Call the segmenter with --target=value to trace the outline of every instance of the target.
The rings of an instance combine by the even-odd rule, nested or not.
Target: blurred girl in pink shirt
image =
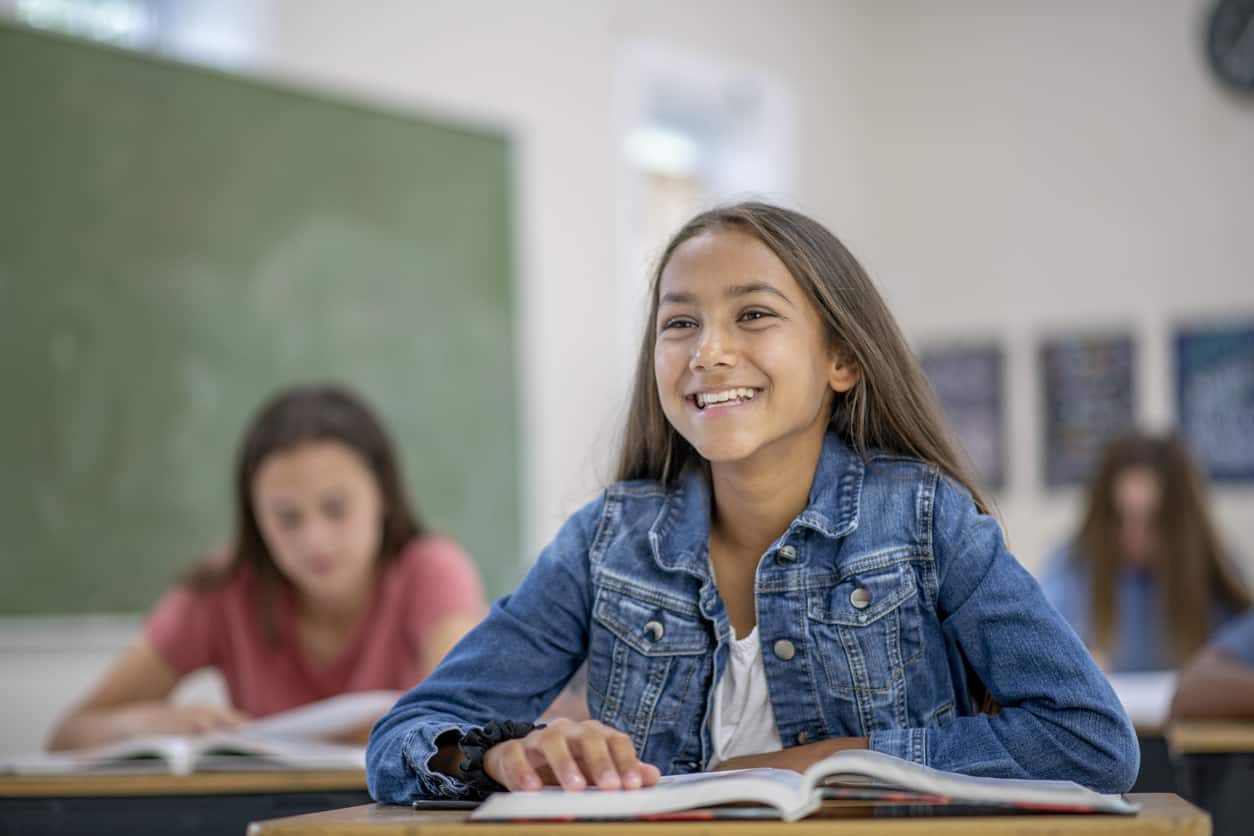
[[[394,448],[380,422],[360,399],[340,387],[314,386],[284,390],[263,407],[246,430],[237,459],[235,479],[236,526],[233,549],[194,566],[154,607],[141,635],[87,697],[63,718],[49,740],[50,750],[87,747],[138,734],[209,732],[346,692],[383,689],[407,690],[423,678],[484,612],[483,588],[474,564],[453,540],[428,534],[409,504]],[[183,676],[208,666],[224,674],[231,706],[174,705],[168,698]],[[339,739],[366,740],[368,724]]]

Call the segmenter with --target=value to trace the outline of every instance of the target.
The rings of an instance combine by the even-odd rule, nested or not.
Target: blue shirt
[[[1035,581],[1006,550],[998,522],[977,510],[968,492],[917,460],[874,453],[864,461],[829,433],[814,475],[808,505],[763,556],[757,568],[754,595],[767,684],[782,742],[788,747],[837,736],[868,736],[870,748],[937,768],[987,776],[1071,779],[1105,792],[1126,791],[1138,773],[1139,753],[1133,730],[1114,693],[1078,638],[1044,597]],[[367,750],[369,790],[380,801],[403,804],[416,798],[467,795],[466,784],[430,769],[439,735],[480,727],[490,720],[534,720],[586,657],[590,716],[630,735],[642,760],[655,764],[666,774],[696,771],[710,759],[710,695],[727,665],[730,628],[727,613],[708,565],[711,493],[705,474],[693,469],[672,490],[651,482],[616,483],[568,520],[514,593],[495,602],[487,618],[457,645],[436,670],[375,725]],[[976,676],[1004,708],[995,715],[978,714],[973,707]]]
[[[1162,611],[1159,589],[1153,573],[1148,567],[1123,567],[1116,579],[1117,618],[1115,640],[1107,666],[1112,673],[1173,669],[1182,662],[1174,657],[1167,631],[1169,623]],[[1095,642],[1090,626],[1091,580],[1088,568],[1078,557],[1074,547],[1068,547],[1053,555],[1047,563],[1041,582],[1045,595],[1084,640],[1091,645]],[[1219,627],[1232,617],[1231,609],[1216,600],[1211,607],[1211,623]]]
[[[1238,618],[1228,624],[1216,637],[1214,641],[1217,646],[1226,652],[1249,666],[1254,667],[1254,608],[1251,608]]]

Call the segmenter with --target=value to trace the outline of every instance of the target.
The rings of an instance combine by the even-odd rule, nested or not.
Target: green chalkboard
[[[230,542],[230,471],[240,429],[260,401],[282,384],[331,379],[349,384],[376,405],[400,445],[414,502],[433,528],[458,538],[477,559],[491,595],[505,592],[518,578],[517,421],[511,278],[509,149],[505,136],[10,26],[0,26],[0,615],[144,611],[185,564]]]

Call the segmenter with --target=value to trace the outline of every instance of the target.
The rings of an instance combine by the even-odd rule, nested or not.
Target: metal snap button
[[[773,646],[773,652],[779,659],[787,661],[791,659],[795,656],[796,650],[794,645],[790,640],[782,639],[775,642]]]
[[[788,565],[794,563],[797,558],[797,553],[796,548],[790,545],[783,545],[776,551],[776,562],[781,565]]]
[[[808,732],[802,731],[796,735],[796,743],[803,745],[807,743],[812,739]]]
[[[664,627],[659,621],[648,621],[644,627],[644,632],[650,641],[657,642],[664,636]]]
[[[865,609],[871,602],[871,594],[867,589],[860,587],[854,590],[850,595],[850,601],[853,606],[858,609]]]

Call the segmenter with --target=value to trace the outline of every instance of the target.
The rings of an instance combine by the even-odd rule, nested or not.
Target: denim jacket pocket
[[[883,694],[904,687],[907,666],[923,654],[922,619],[915,573],[909,563],[901,562],[888,567],[858,572],[844,578],[835,586],[812,589],[808,599],[807,613],[817,649],[830,686],[838,691]]]
[[[691,688],[699,681],[711,642],[709,626],[696,610],[682,611],[679,602],[666,603],[656,595],[602,587],[596,591],[589,658],[589,704],[593,716],[632,735],[638,752],[643,752],[648,736],[682,715]]]

